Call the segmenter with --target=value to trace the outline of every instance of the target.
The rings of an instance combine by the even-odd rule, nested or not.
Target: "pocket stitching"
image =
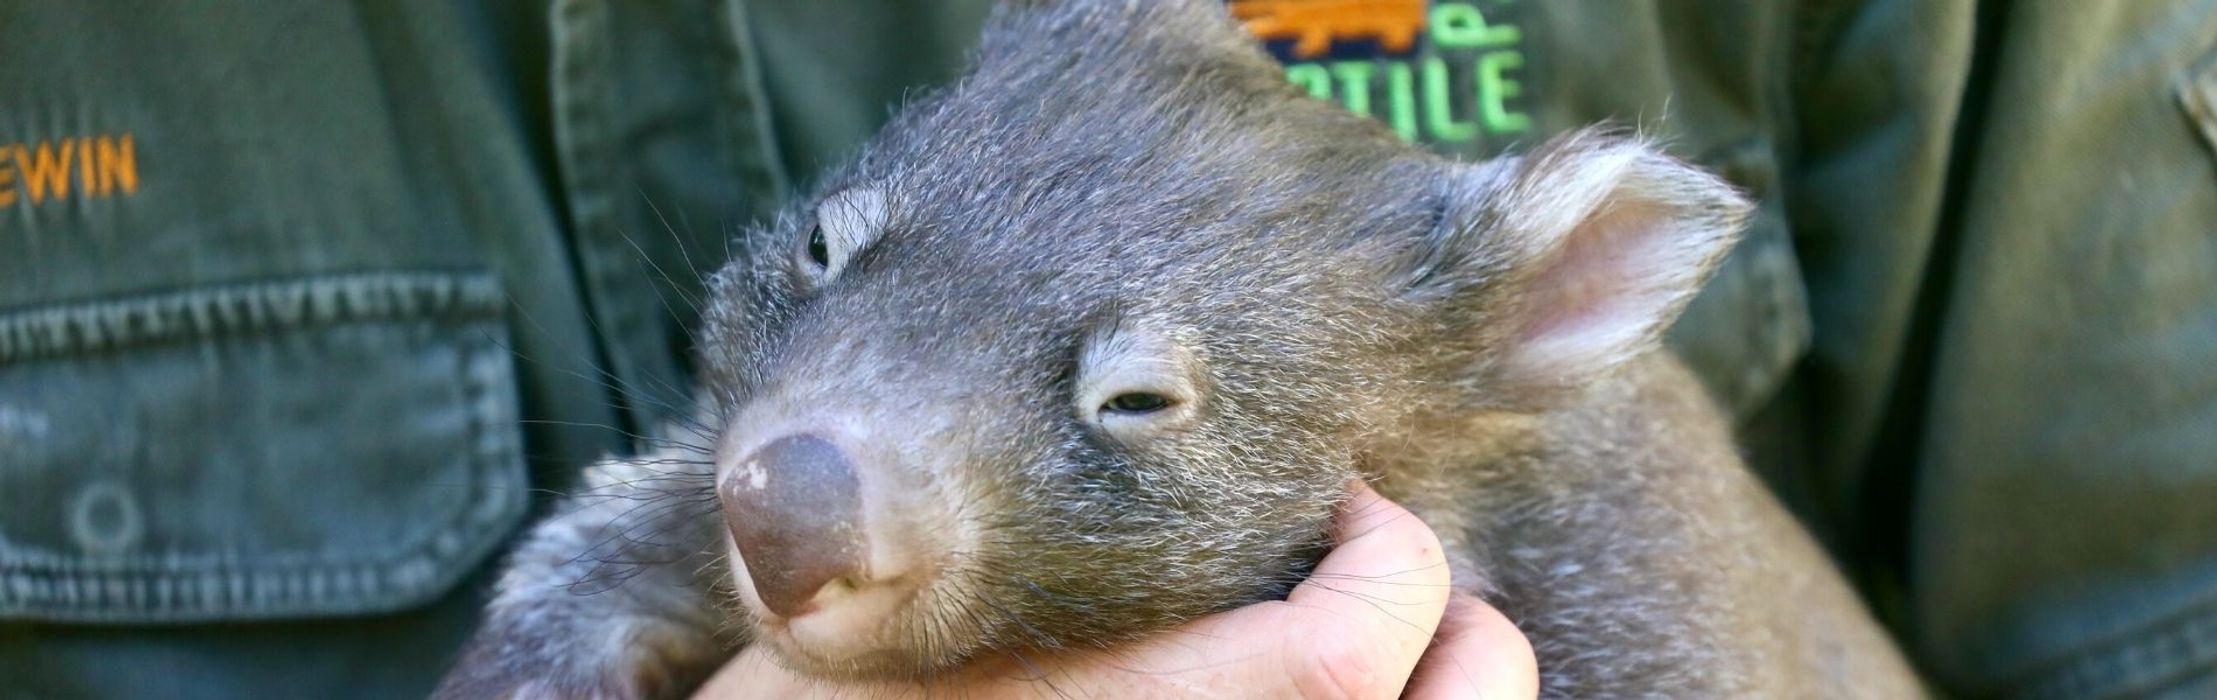
[[[513,429],[513,400],[498,390],[508,365],[490,333],[483,338],[454,341],[461,358],[456,369],[470,418],[462,438],[469,441],[459,472],[468,480],[469,492],[441,525],[426,528],[416,541],[331,562],[290,562],[245,566],[222,558],[180,566],[175,557],[147,554],[94,570],[72,556],[0,547],[0,570],[8,570],[0,590],[0,616],[69,621],[167,621],[358,613],[409,607],[445,590],[506,538],[466,533],[507,533],[522,517],[522,490],[501,485],[522,480],[519,437]],[[181,338],[244,335],[295,328],[396,319],[483,320],[497,316],[499,293],[490,275],[449,273],[390,274],[331,277],[134,299],[96,308],[148,315],[213,298],[205,307],[232,311],[171,316],[182,323],[86,325],[98,311],[67,308],[11,314],[0,321],[0,363],[67,353],[99,352]],[[278,298],[269,291],[289,292],[307,305],[291,314],[250,300]],[[393,292],[380,300],[378,289]]]

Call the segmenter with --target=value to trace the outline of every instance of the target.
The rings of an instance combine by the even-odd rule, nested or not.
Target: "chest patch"
[[[1526,98],[1524,33],[1515,21],[1520,0],[1228,0],[1229,11],[1286,66],[1288,78],[1318,98],[1336,101],[1355,113],[1382,119],[1407,140],[1451,144],[1492,136],[1512,136],[1529,132],[1534,126],[1522,107]]]

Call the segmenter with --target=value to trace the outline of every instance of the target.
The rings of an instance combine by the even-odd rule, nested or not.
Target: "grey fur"
[[[1501,606],[1535,641],[1548,697],[1914,697],[1915,678],[1825,558],[1737,460],[1715,408],[1655,340],[1735,240],[1747,206],[1725,183],[1611,131],[1584,131],[1499,162],[1454,164],[1403,143],[1379,125],[1299,94],[1211,1],[1076,0],[1002,9],[991,22],[973,74],[905,111],[862,153],[777,225],[744,232],[740,256],[716,276],[701,343],[715,429],[748,430],[736,417],[767,404],[831,401],[920,442],[933,484],[983,536],[904,615],[899,663],[813,670],[832,674],[923,675],[988,650],[1112,644],[1201,615],[1283,595],[1315,561],[1345,482],[1360,475],[1425,518],[1449,546],[1457,585]],[[721,529],[706,509],[691,523],[637,503],[684,503],[710,493],[705,443],[643,461],[604,464],[595,497],[537,527],[515,557],[479,637],[441,692],[458,698],[547,691],[639,697],[679,689],[746,641],[746,619],[717,588]],[[1137,445],[1092,429],[1071,397],[1089,342],[1134,333],[1177,347],[1195,370],[1198,415]],[[862,187],[883,198],[884,224],[833,279],[819,283],[800,268],[815,201]],[[1619,265],[1600,287],[1639,301],[1565,351],[1530,352],[1529,342],[1594,285],[1550,286],[1586,265]],[[577,596],[569,584],[595,579],[596,549],[625,531],[653,531],[664,554],[616,588]],[[1606,246],[1644,244],[1631,264],[1564,243],[1564,230]]]

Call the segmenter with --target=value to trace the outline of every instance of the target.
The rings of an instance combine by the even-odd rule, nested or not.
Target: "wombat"
[[[1738,460],[1716,408],[1657,340],[1731,247],[1750,207],[1727,183],[1612,130],[1574,132],[1514,157],[1464,164],[1425,153],[1374,122],[1304,95],[1214,1],[1071,0],[1006,5],[993,14],[970,75],[903,110],[863,152],[777,223],[739,233],[735,259],[713,277],[698,343],[705,408],[664,452],[589,469],[590,492],[533,531],[514,555],[482,629],[440,691],[453,697],[683,694],[743,644],[768,644],[794,669],[824,676],[917,678],[991,651],[1117,644],[1205,614],[1283,596],[1319,558],[1349,481],[1362,477],[1430,523],[1449,550],[1455,585],[1499,606],[1535,643],[1545,697],[1916,697],[1916,678],[1828,560]]]

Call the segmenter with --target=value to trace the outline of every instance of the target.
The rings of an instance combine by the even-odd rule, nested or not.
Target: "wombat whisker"
[[[674,293],[694,314],[690,317],[681,314],[670,304],[668,299],[657,285],[650,284],[646,285],[665,309],[672,322],[683,328],[691,324],[690,318],[698,317],[702,310],[697,302],[679,291],[679,283],[659,266],[628,233],[618,233],[637,253],[644,266],[660,277],[672,289]]]
[[[922,617],[913,628],[915,648],[927,650],[940,649],[946,634],[944,630],[945,622],[943,617],[946,613],[945,606],[924,604],[922,608],[930,612]],[[941,679],[937,669],[927,669],[924,685],[926,697],[930,697],[933,689]]]
[[[562,585],[566,592],[575,596],[586,596],[599,595],[615,589],[623,582],[638,575],[634,573],[620,576],[599,576],[588,574]]]
[[[593,377],[569,368],[556,366],[519,351],[495,338],[488,338],[489,342],[505,351],[518,360],[546,370],[596,384],[628,400],[636,401],[658,407],[672,420],[686,422],[692,419],[675,403],[629,387],[625,382],[582,353],[572,353],[570,359],[581,365],[593,368],[601,377]],[[512,297],[509,306],[529,325],[545,337],[551,339],[555,336],[538,322]],[[687,392],[655,379],[662,389],[674,396],[687,396]],[[585,319],[599,332],[597,322],[589,314]]]
[[[652,459],[631,459],[625,460],[626,464],[644,466],[648,465],[659,466],[714,466],[715,460],[686,458],[681,457],[664,457]],[[673,470],[654,470],[662,473],[675,474],[698,474],[698,472],[688,472]]]
[[[614,567],[655,566],[670,564],[680,560],[689,555],[688,551],[674,551],[667,556],[653,557],[636,557],[618,558],[613,556],[593,559],[597,569],[600,566]],[[674,550],[677,548],[663,545],[650,545],[654,549]],[[628,548],[624,550],[627,554],[638,553],[641,549]],[[646,543],[630,543],[636,545]]]
[[[678,318],[681,327],[691,326],[691,318],[696,318],[702,313],[701,300],[689,296],[685,291],[685,285],[680,284],[646,253],[629,235],[625,233],[624,238],[638,253],[641,259],[670,285],[673,293],[691,309],[693,316],[689,318]],[[675,242],[688,271],[696,276],[700,274],[699,269],[693,263],[687,246],[659,209],[643,191],[638,190],[642,200],[656,216],[665,230]],[[657,297],[661,296],[657,289]]]
[[[594,553],[621,542],[626,544],[646,544],[646,541],[630,537],[631,533],[643,527],[653,528],[649,532],[657,533],[664,532],[662,520],[674,514],[680,515],[677,524],[698,526],[696,522],[686,521],[707,515],[712,509],[687,510],[686,506],[705,505],[697,501],[679,500],[658,500],[643,503],[628,510],[617,518],[617,522],[630,521],[636,517],[637,521],[612,532],[592,543],[582,552],[567,563],[575,563],[593,557]],[[647,509],[647,513],[635,515],[643,509]],[[616,548],[620,551],[624,548],[620,545]],[[607,561],[595,557],[596,561]]]
[[[1162,676],[1182,674],[1208,669],[1224,667],[1235,667],[1265,652],[1258,651],[1252,654],[1237,656],[1204,663],[1196,663],[1191,665],[1169,667],[1152,670],[1134,668],[1119,664],[1111,664],[1112,668],[1139,675]],[[1223,640],[1223,636],[1174,628],[1167,632],[1187,637],[1196,637],[1213,640]],[[1113,650],[1109,650],[1120,657],[1129,653]]]
[[[705,486],[694,488],[650,488],[642,487],[629,493],[590,493],[577,496],[580,501],[588,501],[579,505],[588,506],[620,502],[627,502],[642,505],[671,500],[689,502],[705,502],[715,498],[714,492]]]
[[[729,576],[723,575],[731,570],[728,557],[720,546],[712,550],[706,550],[694,553],[701,558],[701,564],[692,571],[688,580],[709,582],[705,586],[716,593],[713,602],[717,607],[731,612],[720,619],[727,621],[744,620],[746,614],[744,606],[732,588],[735,584]]]
[[[561,499],[569,497],[571,493],[559,489],[540,487],[526,489],[526,493],[539,496],[546,496]],[[575,511],[574,504],[570,504],[574,506],[566,510],[558,508],[555,513],[564,514]],[[529,458],[535,460],[538,456],[534,455]]]
[[[1385,604],[1408,606],[1419,605],[1421,602],[1406,602],[1386,600],[1379,597],[1331,587],[1323,584],[1311,581],[1300,584],[1314,586],[1320,589],[1348,596],[1372,607],[1396,622],[1412,629],[1422,631],[1423,627],[1405,619],[1384,607]]]
[[[1011,577],[1026,589],[1041,598],[1060,607],[1082,607],[1085,602],[1052,593],[1032,580],[1020,577]]]
[[[689,553],[681,551],[674,551],[668,555],[661,557],[605,558],[590,558],[591,566],[570,583],[574,586],[605,582],[612,584],[618,584],[651,568],[673,564],[688,557]]]
[[[668,499],[701,500],[714,498],[712,478],[667,477],[644,477],[627,482],[609,484],[568,494],[557,512],[564,515],[600,508],[605,504],[617,501],[628,501],[640,504],[647,504]],[[662,486],[663,481],[675,484],[670,486]],[[627,512],[617,515],[623,517],[631,514]]]
[[[945,649],[962,649],[960,631],[953,623],[958,619],[968,623],[972,634],[981,629],[993,629],[993,620],[973,605],[967,604],[967,598],[973,598],[970,593],[958,596],[941,596],[947,599],[947,605],[938,615],[938,624],[924,640],[924,648],[935,658],[942,655]]]
[[[1393,524],[1403,518],[1415,517],[1404,511],[1403,513],[1396,515],[1381,522],[1369,524],[1363,529],[1355,532],[1344,538],[1343,542],[1350,542],[1368,536],[1380,529]]]
[[[1310,573],[1307,578],[1324,578],[1370,582],[1385,585],[1424,587],[1442,587],[1442,584],[1431,584],[1407,582],[1384,581],[1383,579],[1447,567],[1447,563],[1443,560],[1436,563],[1395,571],[1372,574],[1342,573]]]
[[[1463,682],[1460,686],[1474,692],[1483,687],[1478,679],[1463,662],[1461,658],[1450,654],[1443,656]],[[1442,687],[1437,683],[1425,682],[1431,674],[1446,673],[1438,669],[1436,664],[1430,665],[1420,664],[1410,677],[1410,686]]]
[[[715,474],[697,467],[713,467],[713,463],[705,461],[684,460],[682,461],[625,463],[626,468],[646,472],[642,476],[609,482],[580,492],[581,495],[605,489],[640,487],[651,484],[672,483],[704,488],[713,486]],[[696,469],[669,470],[653,469],[649,465],[663,466],[676,465],[691,467]]]
[[[661,559],[648,559],[644,558],[629,560],[605,559],[594,559],[592,567],[567,584],[574,595],[592,595],[612,590],[627,581],[645,573],[656,567],[671,564],[684,558],[681,554]]]
[[[691,554],[683,552],[675,552],[669,556],[662,558],[606,559],[593,559],[593,566],[568,584],[572,593],[580,595],[592,595],[612,590],[633,578],[645,574],[658,567],[671,565],[689,558]]]
[[[578,561],[591,561],[592,566],[573,580],[565,584],[574,595],[592,595],[612,590],[623,583],[656,567],[671,565],[686,558],[691,554],[671,545],[653,545],[657,549],[671,551],[666,557],[644,557],[618,558],[614,555],[581,557]],[[638,551],[627,546],[620,551],[631,555]]]
[[[995,619],[1002,620],[1033,636],[1033,642],[1038,648],[1055,649],[1061,646],[1056,640],[1045,638],[1013,611],[996,603],[957,581],[972,580],[968,577],[959,576],[946,579],[947,593],[944,606],[935,606],[936,610],[930,619],[922,649],[931,650],[932,656],[939,656],[939,650],[959,649],[961,645],[953,643],[957,638],[946,618],[967,619],[971,627],[971,634],[996,628]],[[1025,681],[1043,681],[1047,676],[1045,670],[1025,656],[1022,648],[991,648],[991,652],[1006,654],[1030,675],[1016,677]],[[991,617],[970,601],[975,601],[991,608],[998,617]],[[1049,687],[1061,697],[1064,693],[1050,682]]]
[[[626,531],[649,525],[649,521],[682,508],[683,503],[660,500],[643,502],[628,509],[611,522],[630,522],[622,529],[607,529],[595,540],[589,542],[582,552],[567,563],[573,563],[587,559],[596,559],[600,553],[624,540]]]
[[[669,419],[680,424],[691,422],[690,418],[684,417],[684,411],[671,401],[631,387],[606,370],[595,366],[593,370],[603,377],[595,377],[570,369],[549,365],[516,350],[508,349],[511,355],[518,359],[567,376],[593,383],[627,400],[660,408]]]
[[[1017,664],[1023,669],[1023,674],[1010,677],[1023,682],[1044,684],[1056,697],[1065,698],[1070,697],[1068,693],[1055,684],[1050,671],[1034,662],[1019,649],[1010,649],[1003,651]]]
[[[642,508],[660,503],[677,502],[696,502],[704,500],[698,496],[674,496],[668,491],[648,491],[634,495],[614,493],[600,494],[586,494],[572,497],[564,503],[555,515],[566,516],[598,510],[607,510],[614,507],[608,504],[626,502],[632,504],[624,511],[616,514],[617,518],[632,517]],[[615,520],[611,519],[610,524],[614,524]]]
[[[1366,592],[1333,587],[1317,582],[1313,578],[1301,584],[1312,586],[1344,595],[1358,598],[1382,605],[1409,606],[1425,605],[1429,596],[1415,600],[1400,600],[1380,593]]]
[[[672,438],[648,436],[619,428],[611,425],[598,423],[544,419],[526,419],[518,421],[524,424],[587,428],[594,428],[619,434],[646,446],[680,448],[697,452],[711,452],[711,449]]]
[[[649,475],[600,485],[571,494],[576,499],[596,499],[596,503],[617,499],[630,500],[653,499],[675,494],[694,495],[686,492],[698,492],[713,493],[714,477],[710,474],[665,473]]]
[[[720,430],[703,423],[696,417],[692,415],[678,415],[667,419],[664,424],[681,430],[692,437],[705,442],[715,442],[720,436]],[[711,407],[712,418],[720,424],[723,419],[723,409],[719,407]]]
[[[1013,611],[989,598],[977,597],[978,601],[999,613],[1003,620],[1032,639],[1041,649],[1057,649],[1062,647],[1061,641],[1040,630]]]
[[[950,595],[946,596],[948,604],[947,612],[951,620],[967,620],[973,635],[980,631],[994,629],[995,625],[992,618],[978,607],[967,602],[979,598],[975,594],[968,591],[966,587],[956,586]],[[941,649],[962,649],[953,624],[946,624],[940,631],[944,638],[937,641],[943,646],[927,646],[923,648],[929,650],[936,656]]]
[[[606,379],[597,380],[575,371],[557,367],[548,367],[581,379],[595,382],[627,399],[641,401],[661,409],[662,413],[674,420],[685,421],[687,412],[681,404],[690,403],[681,398],[667,399],[627,386],[624,380],[590,359],[581,355],[572,357]],[[691,395],[687,391],[651,374],[644,377],[654,385],[646,388],[659,390],[672,397],[685,397]],[[597,335],[607,332],[600,327],[595,315],[587,314],[584,319]],[[542,326],[541,332],[546,333]]]
[[[714,474],[705,471],[697,472],[670,471],[672,472],[651,473],[629,479],[601,484],[576,492],[576,497],[619,497],[621,491],[639,491],[649,495],[661,493],[683,493],[695,491],[712,491],[715,483]]]
[[[1386,504],[1381,501],[1373,501],[1359,508],[1347,509],[1353,503],[1343,503],[1340,508],[1342,516],[1357,519],[1365,518],[1386,508]]]
[[[1456,589],[1455,585],[1451,583],[1434,584],[1426,583],[1383,581],[1376,580],[1363,576],[1321,575],[1323,576],[1313,576],[1306,580],[1330,579],[1339,581],[1360,582],[1372,585],[1401,587],[1411,589]]]
[[[677,228],[672,226],[667,218],[643,188],[635,187],[635,190],[669,235],[687,269],[699,275],[706,269],[696,264],[690,252],[690,246]],[[688,231],[693,230],[685,212],[681,210],[679,223]],[[719,231],[729,229],[719,227]]]

